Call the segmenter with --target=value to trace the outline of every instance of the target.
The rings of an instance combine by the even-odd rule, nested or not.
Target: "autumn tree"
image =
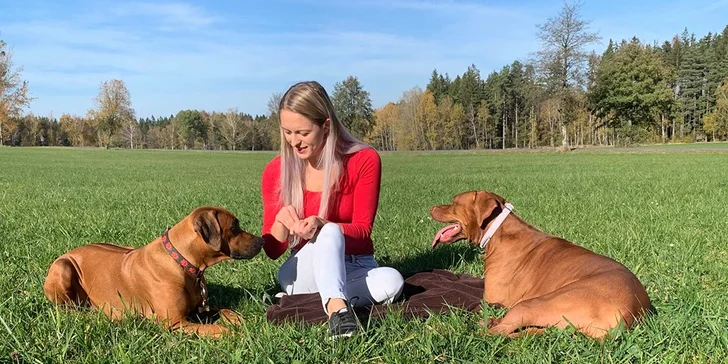
[[[463,131],[462,125],[464,117],[462,105],[453,103],[452,99],[449,95],[445,95],[440,100],[437,106],[437,124],[439,129],[441,146],[442,149],[462,149],[462,135]]]
[[[399,111],[396,104],[389,102],[384,106],[374,110],[374,124],[371,132],[367,136],[364,141],[378,149],[383,150],[391,151],[395,150],[394,134],[393,132],[394,124],[397,122]]]
[[[424,142],[424,149],[431,150],[441,149],[441,138],[443,127],[439,118],[437,107],[433,93],[428,90],[425,90],[420,99],[417,108],[417,119],[421,124],[424,132],[423,136]]]
[[[719,140],[722,138],[728,139],[728,77],[723,80],[721,87],[720,85],[715,92],[716,105],[714,110],[707,115],[706,115],[704,123],[704,130],[711,135],[713,140]]]
[[[84,118],[63,113],[59,121],[61,131],[65,134],[71,146],[86,146],[86,123]]]
[[[281,135],[279,123],[279,109],[283,94],[279,92],[271,95],[267,103],[268,113],[268,117],[265,123],[266,125],[262,128],[267,136],[268,141],[272,149],[276,149],[280,148],[281,139]]]
[[[128,137],[128,141],[131,148],[134,148],[134,131],[137,127],[134,108],[133,110],[132,106],[130,94],[123,80],[114,79],[101,83],[99,94],[95,97],[94,102],[96,108],[88,112],[87,117],[92,120],[98,134],[100,146],[108,148],[111,142],[111,138],[119,129],[124,128]]]
[[[225,113],[223,117],[220,121],[220,132],[227,145],[229,149],[236,150],[241,141],[247,136],[243,119],[237,108],[230,108]]]
[[[6,43],[0,39],[0,145],[4,144],[6,136],[4,131],[8,128],[9,119],[20,117],[22,110],[34,99],[29,95],[28,81],[21,79],[22,67],[14,67],[10,50],[6,49]]]
[[[420,87],[415,86],[409,90],[404,91],[397,104],[397,108],[398,112],[397,121],[393,126],[393,131],[396,150],[420,150],[424,149],[424,129],[422,124],[418,117],[418,110],[421,98],[424,93]]]
[[[538,64],[542,75],[551,91],[560,103],[559,107],[560,111],[559,120],[563,136],[562,147],[568,147],[568,128],[575,120],[578,111],[575,104],[578,99],[577,93],[583,89],[584,79],[584,70],[589,56],[584,47],[599,40],[600,35],[589,31],[589,22],[582,20],[579,12],[581,5],[580,1],[575,3],[564,3],[559,14],[555,17],[548,18],[546,22],[538,25],[537,36],[541,43],[541,49],[537,52]]]
[[[465,117],[465,112],[461,103],[453,103],[452,105],[450,114],[446,128],[445,135],[443,136],[443,140],[446,149],[463,149],[463,139],[464,129],[463,125]],[[446,105],[450,102],[450,98],[446,97],[442,104]],[[443,112],[447,109],[447,106],[442,106]]]

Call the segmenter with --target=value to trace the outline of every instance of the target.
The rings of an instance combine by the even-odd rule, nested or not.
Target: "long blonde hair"
[[[304,81],[291,86],[281,99],[279,106],[278,115],[280,126],[280,111],[284,109],[303,115],[314,123],[322,128],[328,118],[330,124],[324,147],[318,160],[318,167],[323,167],[324,177],[318,216],[326,220],[331,197],[339,186],[340,178],[343,171],[343,161],[346,155],[368,147],[368,145],[354,137],[337,118],[331,101],[325,89],[317,81]],[[282,128],[280,128],[280,148],[281,158],[280,162],[279,197],[284,205],[292,205],[300,217],[303,213],[303,206],[305,162],[296,156],[291,145],[286,142],[285,136]],[[296,235],[288,245],[294,247],[300,242],[300,238]]]

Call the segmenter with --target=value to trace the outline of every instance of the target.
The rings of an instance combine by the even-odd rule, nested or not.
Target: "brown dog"
[[[484,299],[488,304],[503,306],[510,309],[502,319],[489,318],[489,333],[517,337],[522,333],[521,328],[530,333],[541,333],[546,327],[553,326],[564,328],[571,324],[585,335],[602,339],[610,330],[623,322],[628,329],[649,310],[650,300],[642,284],[628,268],[612,259],[595,253],[561,238],[547,234],[528,224],[511,212],[512,206],[498,195],[483,191],[471,191],[455,195],[452,204],[432,207],[430,212],[433,219],[440,222],[453,223],[439,231],[433,241],[433,248],[439,243],[450,243],[464,239],[481,246],[485,250]]]
[[[213,207],[202,207],[196,209],[185,218],[149,244],[137,249],[102,243],[91,244],[76,248],[57,258],[50,267],[44,285],[45,296],[55,304],[90,306],[101,310],[112,319],[120,319],[125,311],[155,319],[166,327],[206,336],[218,336],[227,331],[224,326],[217,324],[201,324],[189,322],[188,315],[208,311],[207,302],[206,281],[203,275],[205,269],[225,259],[250,259],[260,252],[264,240],[240,229],[238,218],[225,209]],[[230,310],[224,309],[219,312],[222,319],[228,322],[238,322],[237,314]]]

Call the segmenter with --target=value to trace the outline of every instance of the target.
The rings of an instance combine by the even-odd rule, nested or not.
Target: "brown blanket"
[[[396,311],[401,312],[403,317],[407,318],[418,317],[426,317],[433,313],[440,313],[447,312],[452,308],[456,308],[471,311],[476,311],[480,309],[484,290],[483,279],[463,274],[457,274],[444,270],[433,270],[416,273],[406,278],[401,299],[390,305],[376,305],[369,308],[356,309],[358,317],[381,318],[389,312]],[[266,315],[268,321],[278,324],[285,322],[299,322],[315,324],[327,322],[328,318],[322,307],[320,295],[316,293],[283,296],[278,304],[271,305],[267,309]]]

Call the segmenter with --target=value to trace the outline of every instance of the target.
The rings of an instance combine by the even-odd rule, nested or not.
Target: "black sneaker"
[[[336,339],[342,337],[350,337],[354,335],[359,331],[357,318],[355,316],[353,311],[350,308],[346,307],[332,314],[329,320],[329,339]]]

